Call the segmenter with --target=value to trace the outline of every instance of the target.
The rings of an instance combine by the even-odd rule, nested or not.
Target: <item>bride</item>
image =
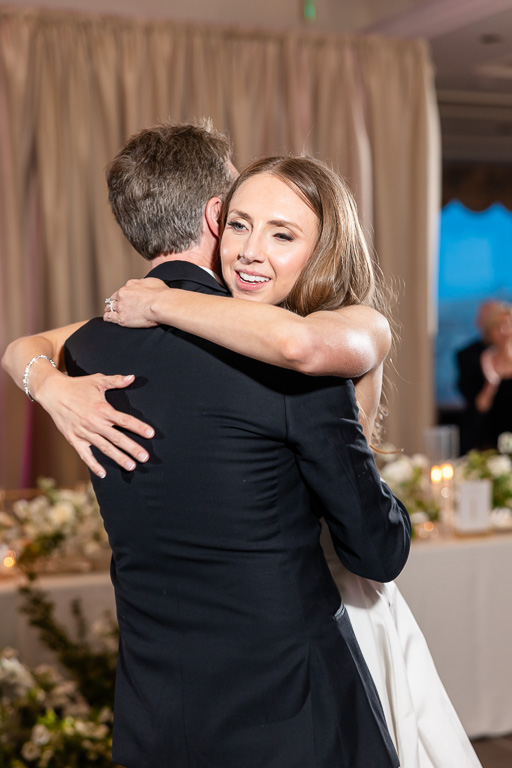
[[[366,304],[370,313],[381,306],[373,269],[351,196],[345,188],[330,210],[319,211],[323,221],[322,235],[307,263],[299,263],[294,249],[301,244],[300,220],[291,222],[276,214],[280,209],[280,193],[285,185],[306,202],[306,198],[287,173],[286,158],[267,158],[251,164],[238,178],[227,197],[221,217],[222,236],[220,249],[223,277],[232,294],[233,300],[172,289],[157,279],[133,280],[110,297],[103,319],[131,327],[150,327],[162,322],[267,363],[297,370],[310,375],[357,376],[356,389],[362,426],[369,442],[379,408],[382,380],[382,358],[387,354],[390,342],[387,322],[383,320],[378,329],[380,358],[372,347],[354,352],[354,346],[346,345],[351,306]],[[379,694],[389,729],[403,768],[475,768],[480,765],[439,678],[421,632],[394,583],[382,584],[365,580],[346,571],[337,560],[326,533],[324,545],[330,565]],[[65,424],[68,435],[81,435],[84,459],[98,475],[103,471],[88,450],[91,436],[83,428],[89,406],[84,405],[88,387],[98,389],[98,376],[60,381],[58,387],[48,387],[40,401],[58,423]],[[30,337],[16,341],[15,358],[25,361],[47,349],[37,347],[42,337]],[[367,273],[359,284],[352,280],[349,294],[343,277],[352,270],[353,248],[359,248],[359,264],[366,263]],[[118,450],[129,450],[140,460],[147,459],[123,438],[110,455],[131,470],[135,464]],[[55,354],[78,325],[48,333]],[[329,217],[341,215],[342,242],[333,242]],[[320,273],[317,255],[332,254],[331,274]],[[318,170],[318,179],[329,171],[318,161],[307,160],[307,174]],[[120,377],[100,377],[104,388],[127,385]],[[122,425],[138,434],[147,434],[144,423],[133,420]],[[105,437],[94,444],[111,451]]]

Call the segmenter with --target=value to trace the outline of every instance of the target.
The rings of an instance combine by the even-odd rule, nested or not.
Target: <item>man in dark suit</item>
[[[120,647],[116,692],[113,760],[131,768],[381,768],[398,766],[378,698],[319,544],[320,516],[326,518],[342,563],[360,575],[381,581],[393,580],[406,562],[411,529],[407,512],[382,483],[359,425],[353,383],[340,379],[308,377],[256,362],[165,325],[146,330],[124,328],[95,318],[67,339],[65,357],[70,376],[131,371],[136,377],[131,387],[107,393],[114,407],[153,425],[156,437],[144,444],[150,460],[132,473],[107,460],[106,479],[92,478],[113,550],[112,571],[120,630]],[[210,129],[191,126],[163,126],[137,135],[123,148],[107,172],[112,208],[131,244],[152,263],[151,275],[176,288],[228,296],[216,274],[217,216],[232,175],[229,144]]]

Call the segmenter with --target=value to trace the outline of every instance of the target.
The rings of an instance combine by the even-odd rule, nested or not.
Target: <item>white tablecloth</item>
[[[408,563],[397,582],[426,637],[440,675],[469,736],[496,735],[512,732],[512,534],[498,534],[490,537],[441,540],[413,543]],[[55,602],[57,619],[67,626],[73,625],[69,605],[73,597],[80,597],[89,623],[101,618],[106,609],[115,614],[113,594],[109,574],[105,572],[79,575],[58,575],[41,578],[41,584]],[[28,627],[26,618],[18,612],[19,600],[16,581],[0,579],[0,646],[10,645],[18,649],[22,660],[31,665],[52,660],[51,653],[40,645],[36,631]]]
[[[397,581],[426,638],[441,678],[468,734],[472,737],[512,733],[512,535],[502,533],[487,537],[463,538],[413,543],[408,563]]]

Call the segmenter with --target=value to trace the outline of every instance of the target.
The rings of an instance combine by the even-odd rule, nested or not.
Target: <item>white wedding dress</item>
[[[390,733],[399,757],[401,768],[482,768],[439,677],[424,637],[403,597],[394,582],[382,584],[359,577],[347,571],[336,556],[325,524],[322,535],[322,543],[328,563],[350,617],[357,639],[378,691]]]

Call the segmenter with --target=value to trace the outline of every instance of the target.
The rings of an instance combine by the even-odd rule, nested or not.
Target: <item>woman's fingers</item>
[[[91,450],[92,445],[122,467],[129,471],[133,470],[138,462],[148,461],[149,456],[148,451],[132,438],[132,434],[148,439],[154,436],[154,429],[143,421],[116,409],[105,400],[106,390],[125,388],[134,382],[134,376],[94,374],[75,378],[62,375],[51,382],[41,393],[40,402],[53,419],[55,424],[92,472],[101,477],[105,472],[99,461],[95,459]]]
[[[85,416],[83,402],[79,405],[75,404],[76,416],[80,417],[79,425],[84,439],[125,469],[132,471],[136,466],[133,459],[139,462],[146,462],[149,457],[147,450],[125,432],[129,432],[147,439],[153,438],[155,432],[152,426],[128,414],[117,410],[104,399],[104,391],[128,386],[135,380],[133,375],[116,375],[108,376],[97,374],[90,378],[96,380],[95,385],[99,391],[100,399],[90,403]],[[68,439],[76,437],[77,427],[73,434],[69,435]]]
[[[153,437],[155,433],[154,428],[141,420],[126,413],[115,409],[107,401],[103,401],[101,417],[106,421],[125,430],[149,439]],[[98,375],[99,379],[98,383],[102,391],[124,388],[132,384],[135,379],[134,375],[109,375],[111,376]],[[122,441],[127,446],[129,440],[129,452],[134,455],[134,448],[137,444],[127,438]],[[117,435],[122,435],[118,431]]]
[[[149,459],[149,453],[141,446],[114,427],[95,427],[89,432],[84,432],[82,437],[78,438],[75,432],[66,434],[68,440],[88,467],[97,475],[101,477],[105,476],[105,469],[94,456],[91,449],[93,446],[114,462],[127,471],[132,471],[137,467],[137,462],[144,463]]]
[[[104,468],[94,457],[90,445],[83,441],[83,444],[77,445],[74,446],[81,460],[85,463],[92,473],[103,479],[106,475],[106,472]]]
[[[154,327],[157,323],[151,318],[151,302],[156,291],[161,291],[166,285],[158,279],[149,278],[145,279],[131,279],[125,285],[111,295],[105,306],[104,315],[104,321],[113,322],[127,327],[138,328]]]
[[[94,443],[102,453],[106,454],[122,467],[126,469],[131,470],[135,468],[134,459],[138,462],[143,463],[149,459],[149,454],[146,449],[119,430],[114,427],[110,427],[105,435],[93,435]]]

